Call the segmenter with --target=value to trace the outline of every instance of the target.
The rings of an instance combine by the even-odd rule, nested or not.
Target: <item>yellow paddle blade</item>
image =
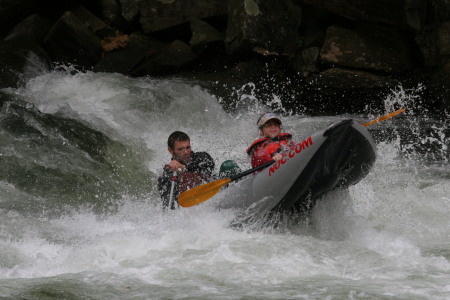
[[[405,112],[405,109],[400,109],[398,110],[386,115],[379,118],[363,124],[363,126],[367,126],[366,127],[374,124],[385,120],[393,117],[403,112]]]
[[[207,200],[213,196],[225,185],[231,182],[233,180],[230,178],[225,178],[223,179],[217,180],[209,183],[198,186],[192,189],[186,191],[180,194],[178,198],[178,202],[180,206],[185,207],[191,207],[201,203]]]

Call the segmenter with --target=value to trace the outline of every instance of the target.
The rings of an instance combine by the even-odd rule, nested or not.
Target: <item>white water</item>
[[[115,213],[102,214],[83,206],[76,208],[69,206],[58,215],[44,213],[46,200],[26,192],[4,180],[0,182],[0,298],[11,299],[319,299],[450,299],[450,172],[446,160],[428,164],[417,160],[417,156],[403,154],[397,140],[378,143],[378,160],[369,175],[346,193],[336,193],[326,196],[315,209],[310,223],[290,224],[280,228],[272,228],[236,230],[228,226],[236,215],[233,211],[213,211],[207,205],[163,213],[155,189],[155,181],[149,182],[148,195],[137,197],[124,192],[121,199],[110,199],[120,206]],[[176,129],[189,133],[194,151],[208,151],[219,165],[223,160],[234,159],[246,170],[249,166],[244,150],[256,136],[255,119],[266,108],[255,101],[255,95],[243,96],[235,113],[226,113],[216,98],[195,84],[180,80],[131,79],[115,74],[78,73],[74,75],[54,71],[29,79],[23,88],[7,91],[33,103],[40,111],[76,119],[143,154],[141,163],[156,177],[169,157],[166,144],[167,136]],[[325,117],[290,116],[284,118],[284,128],[299,140],[345,117]],[[3,144],[1,155],[12,155]],[[397,95],[396,102],[401,102],[404,95]],[[65,194],[61,193],[60,201],[65,204]]]

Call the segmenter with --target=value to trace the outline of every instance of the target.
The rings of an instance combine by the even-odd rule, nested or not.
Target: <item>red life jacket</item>
[[[269,152],[270,148],[274,148],[273,152],[269,153],[271,154],[275,152],[280,146],[280,144],[284,144],[286,145],[288,141],[292,138],[292,135],[288,133],[282,133],[277,136],[278,137],[272,138],[266,137],[255,140],[252,144],[246,151],[248,155],[251,155],[254,150],[259,146],[263,146]],[[269,149],[267,148],[271,143],[272,145]]]
[[[292,147],[293,145],[288,144],[291,140],[292,135],[287,133],[283,133],[274,138],[267,138],[267,137],[259,139],[253,142],[251,146],[246,150],[247,154],[251,155],[251,162],[253,168],[271,160],[273,155],[277,153],[283,146]]]
[[[181,174],[180,172],[179,187],[179,192],[181,193],[185,191],[193,188],[202,184],[204,184],[208,182],[207,177],[204,175],[199,173],[191,172],[182,172]]]

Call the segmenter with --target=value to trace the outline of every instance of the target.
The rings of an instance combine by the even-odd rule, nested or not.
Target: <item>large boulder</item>
[[[24,62],[23,56],[16,53],[14,48],[10,44],[0,40],[0,88],[15,87],[20,77],[20,72],[23,70]]]
[[[50,63],[46,56],[46,53],[35,43],[21,43],[0,41],[0,88],[17,87],[26,76],[34,76],[31,74],[44,68],[50,68]]]
[[[200,19],[219,16],[227,16],[227,1],[219,0],[205,0],[201,1],[195,0],[143,0],[139,2],[139,10],[140,16],[139,21],[143,29],[144,33],[150,33],[170,28],[190,21],[196,19]]]
[[[422,60],[424,66],[429,67],[435,67],[439,65],[442,60],[440,56],[440,43],[439,39],[440,31],[440,26],[426,26],[420,33],[414,37],[416,43],[420,51]]]
[[[300,74],[305,77],[310,76],[310,75],[319,71],[318,65],[318,61],[320,52],[320,47],[310,47],[300,51],[302,52],[293,59],[292,68]]]
[[[119,3],[115,0],[99,0],[100,15],[105,22],[111,26],[118,29],[123,30],[128,28],[128,24],[123,15],[122,14],[122,9]]]
[[[190,45],[192,49],[197,50],[201,50],[209,44],[220,41],[223,41],[223,37],[217,29],[202,20],[197,19],[190,22],[190,27],[192,32],[192,36],[190,40]]]
[[[122,12],[123,13],[121,13],[125,20],[130,23],[134,21],[138,18],[139,12],[139,2],[141,1],[135,0],[117,0],[119,1]]]
[[[438,67],[443,65],[450,61],[450,21],[440,23],[431,25],[426,27],[421,34],[416,36],[415,38],[423,57],[425,67]]]
[[[321,61],[327,64],[335,66],[388,72],[393,73],[403,72],[412,69],[413,63],[411,49],[408,41],[396,29],[378,25],[370,25],[358,26],[355,28],[346,28],[334,25],[328,28],[325,40],[320,55]]]
[[[44,68],[50,68],[50,62],[47,53],[42,48],[42,40],[52,25],[49,20],[39,15],[35,14],[26,18],[12,29],[8,34],[4,40],[0,42],[0,88],[16,86],[27,76],[33,76],[34,72],[38,72]]]
[[[4,40],[10,42],[18,44],[41,44],[43,40],[51,28],[52,24],[51,20],[42,16],[38,14],[32,14],[23,20],[14,27],[7,35]]]
[[[437,108],[437,113],[444,115],[444,118],[450,114],[450,28],[450,21],[445,21],[450,14],[450,5],[440,1],[440,11],[435,8],[434,13],[436,17],[433,23],[430,23],[420,34],[416,35],[415,39],[422,55],[424,69],[419,73],[423,75],[421,82],[423,82],[429,95],[427,101],[429,106]],[[436,20],[444,20],[439,22]]]
[[[304,0],[303,2],[314,6],[324,8],[335,14],[349,19],[355,21],[365,21],[377,23],[382,23],[402,28],[410,28],[416,30],[420,30],[424,23],[426,15],[427,0],[379,0],[375,1],[371,0],[354,0],[350,1],[346,0]]]
[[[80,20],[94,33],[98,36],[103,38],[106,37],[114,36],[116,30],[114,29],[83,6],[79,5],[71,9],[71,12]]]
[[[332,113],[361,112],[374,109],[378,110],[383,108],[384,95],[386,95],[400,83],[396,80],[364,71],[352,70],[338,67],[329,69],[313,77],[309,77],[306,81],[308,83],[309,91],[312,95],[308,104],[311,108],[316,109],[318,113]]]
[[[326,86],[327,88],[339,90],[364,89],[368,87],[375,89],[389,89],[395,87],[400,82],[383,76],[373,74],[365,71],[352,70],[336,67],[337,68],[332,68],[322,72],[317,76],[309,80],[320,86]]]
[[[181,70],[196,59],[197,55],[192,51],[189,45],[179,40],[176,40],[155,53],[150,53],[148,57],[131,72],[131,75],[136,76],[154,75],[158,76],[163,75],[167,75],[175,72]]]
[[[164,44],[140,33],[134,33],[129,36],[126,46],[109,51],[104,52],[100,60],[94,68],[94,71],[107,72],[115,72],[123,74],[128,74],[139,65],[140,62],[145,61],[146,58],[152,56],[163,48]]]
[[[52,28],[44,40],[45,46],[55,61],[72,63],[79,66],[89,68],[96,64],[101,55],[102,51],[100,39],[83,20],[79,19],[74,13],[67,11],[61,17],[58,21]]]
[[[248,54],[256,48],[261,49],[265,49],[268,53],[287,54],[289,55],[294,53],[297,47],[298,31],[301,21],[301,8],[289,0],[229,0],[228,24],[225,41],[228,53],[233,56],[241,54]]]
[[[0,0],[0,36],[3,36],[11,30],[16,24],[29,15],[35,12],[39,5],[39,1],[29,0]]]

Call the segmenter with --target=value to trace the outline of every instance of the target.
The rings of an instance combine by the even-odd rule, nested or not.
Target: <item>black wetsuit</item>
[[[212,179],[214,169],[215,165],[213,159],[208,153],[204,152],[192,152],[191,161],[187,164],[185,172],[191,172],[203,175],[206,178]],[[167,165],[166,165],[162,174],[158,179],[158,189],[160,193],[162,202],[163,209],[169,207],[170,196],[170,192],[172,183],[173,171],[167,168]],[[174,200],[172,203],[171,209],[175,209],[178,205],[177,200],[179,193],[179,175],[176,182],[175,181],[173,196]]]

